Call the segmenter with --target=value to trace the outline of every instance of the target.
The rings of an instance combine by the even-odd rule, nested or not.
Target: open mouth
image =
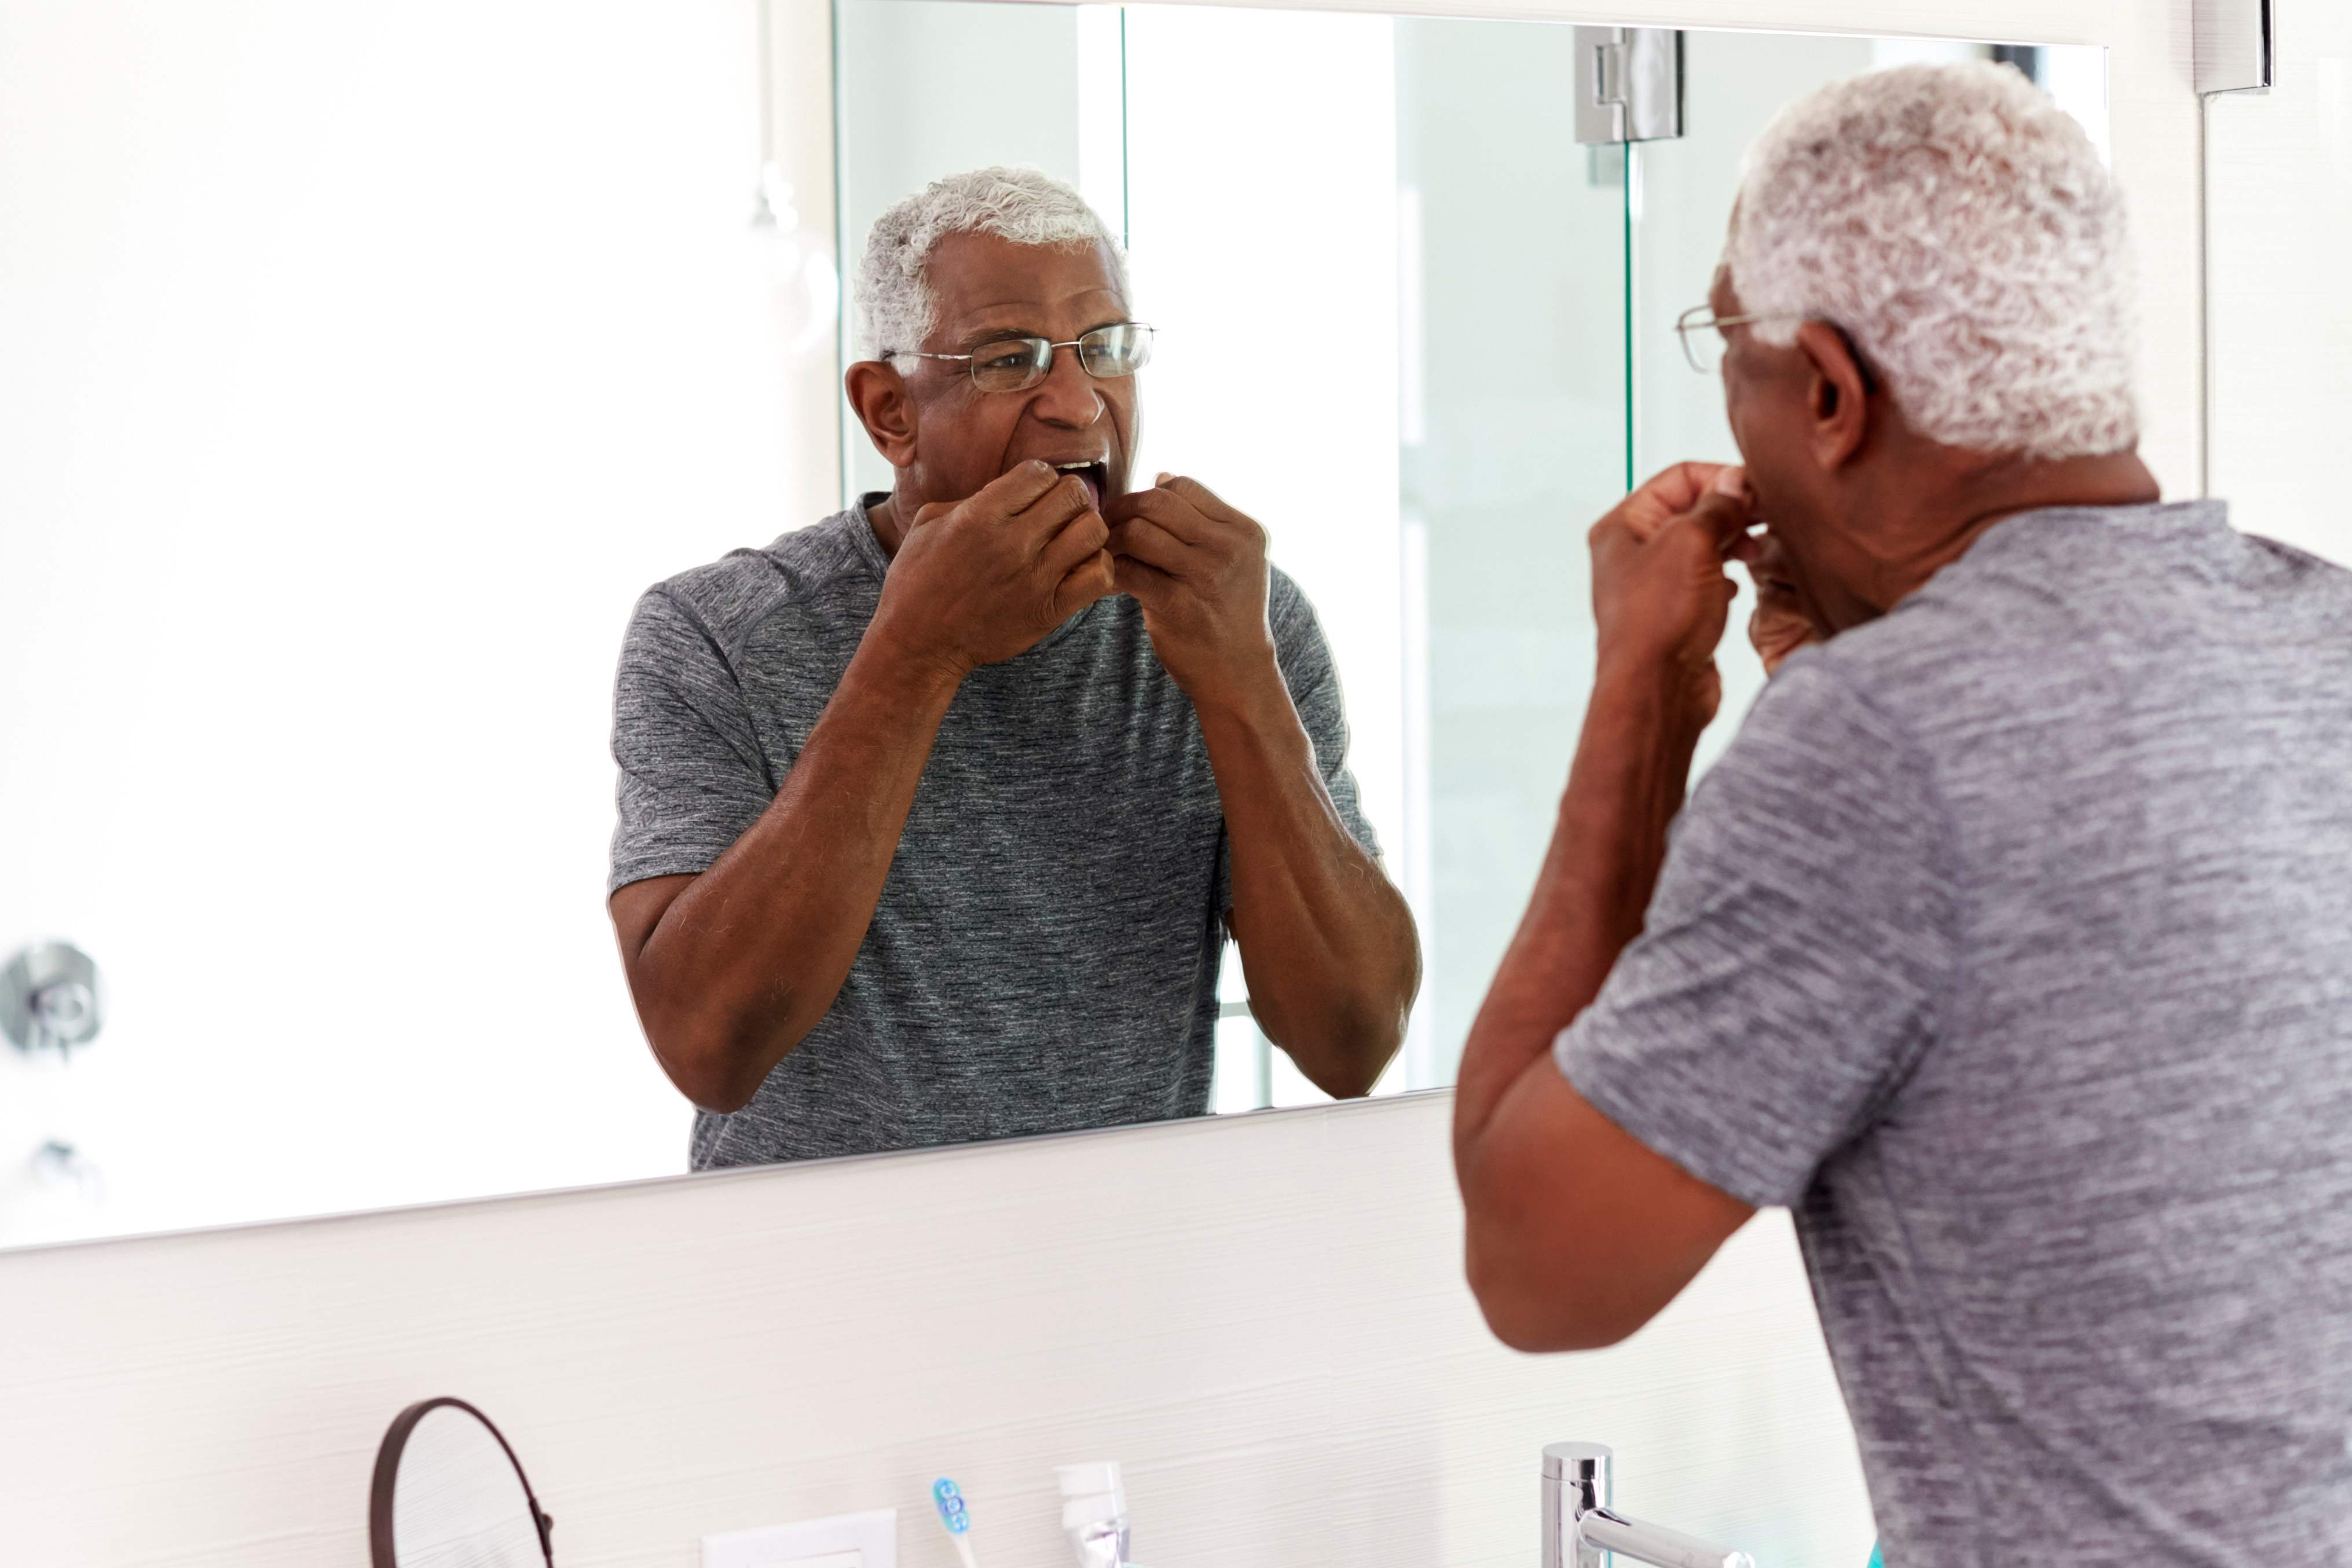
[[[1107,485],[1107,464],[1101,460],[1062,462],[1055,466],[1062,472],[1076,475],[1087,488],[1091,505],[1098,511],[1103,504]]]

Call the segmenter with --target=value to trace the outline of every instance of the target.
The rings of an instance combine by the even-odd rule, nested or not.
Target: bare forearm
[[[1465,1156],[1512,1085],[1598,993],[1617,956],[1639,931],[1665,853],[1666,830],[1685,796],[1691,754],[1704,722],[1665,670],[1604,671],[1592,695],[1554,834],[1535,892],[1467,1039],[1457,1081],[1456,1142]]]
[[[1242,950],[1254,1010],[1262,1027],[1324,1091],[1343,1097],[1366,1093],[1397,1050],[1419,978],[1418,949],[1409,909],[1384,873],[1348,832],[1318,770],[1314,751],[1276,670],[1231,701],[1197,706],[1232,840],[1232,929]]]
[[[1533,898],[1467,1040],[1457,1087],[1454,1154],[1465,1214],[1465,1262],[1473,1289],[1496,1333],[1523,1349],[1595,1347],[1629,1334],[1674,1296],[1750,1212],[1741,1201],[1702,1182],[1612,1121],[1544,1059],[1557,1033],[1592,1003],[1622,952],[1640,931],[1665,857],[1665,831],[1684,802],[1692,749],[1720,699],[1713,658],[1733,593],[1721,567],[1748,524],[1753,508],[1739,470],[1687,463],[1664,471],[1630,495],[1591,530],[1599,670],[1551,844]]]
[[[869,926],[938,729],[959,682],[953,670],[895,658],[871,637],[855,658],[769,808],[750,830],[671,901],[628,964],[632,987],[655,1052],[680,1089],[707,1109],[736,1110],[832,1005]]]

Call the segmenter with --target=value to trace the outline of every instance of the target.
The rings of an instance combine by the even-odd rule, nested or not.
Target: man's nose
[[[1054,351],[1054,362],[1046,376],[1032,393],[1032,411],[1044,421],[1078,428],[1087,427],[1102,416],[1106,405],[1093,380],[1079,363],[1078,351],[1075,346],[1057,346]]]

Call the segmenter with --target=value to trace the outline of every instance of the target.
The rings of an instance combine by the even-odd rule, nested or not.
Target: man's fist
[[[1269,574],[1265,530],[1192,479],[1161,474],[1154,488],[1115,498],[1107,506],[1117,585],[1140,603],[1155,653],[1172,679],[1198,703],[1226,699],[1276,668],[1267,615]]]
[[[1651,479],[1592,527],[1590,533],[1599,660],[1602,677],[1647,670],[1669,672],[1692,704],[1699,723],[1710,721],[1720,700],[1720,679],[1713,660],[1736,589],[1724,566],[1750,523],[1752,506],[1742,469],[1718,465],[1684,462]]]
[[[872,629],[913,657],[941,663],[959,679],[971,668],[1016,658],[1089,603],[1118,591],[1110,556],[1104,547],[1109,532],[1082,481],[1039,460],[1020,464],[961,503],[926,505],[917,511],[890,565]]]

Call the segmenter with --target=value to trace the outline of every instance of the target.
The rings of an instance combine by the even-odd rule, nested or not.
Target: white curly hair
[[[1885,383],[1914,429],[1946,446],[2053,459],[2128,450],[2139,434],[2134,381],[2134,277],[2120,197],[2083,129],[2012,67],[1979,61],[1898,67],[1836,82],[1784,109],[1748,151],[1725,256],[1740,311],[1776,317],[1753,328],[1766,342],[1790,343],[1801,317],[1840,326]]]
[[[898,355],[919,348],[936,327],[937,300],[926,279],[929,257],[940,241],[954,234],[980,232],[998,235],[1016,244],[1082,247],[1099,243],[1108,248],[1121,297],[1131,297],[1125,251],[1115,235],[1074,187],[1029,164],[984,168],[941,178],[891,206],[875,222],[856,273],[855,308],[860,350],[867,360]]]

